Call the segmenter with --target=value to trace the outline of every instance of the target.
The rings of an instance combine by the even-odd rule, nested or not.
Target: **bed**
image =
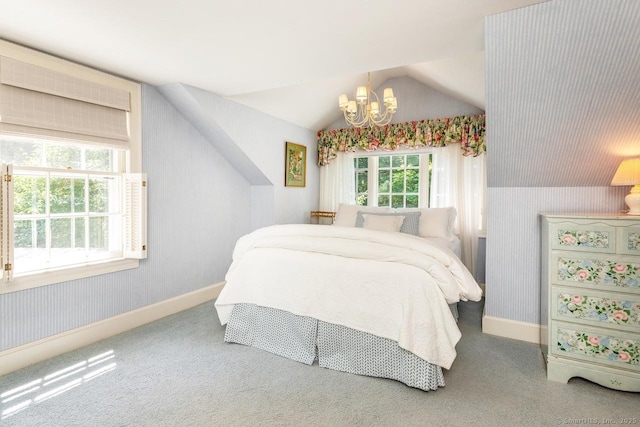
[[[241,237],[236,244],[224,288],[215,304],[220,321],[226,326],[225,341],[253,346],[311,366],[315,361],[322,367],[355,374],[393,379],[422,390],[433,390],[444,386],[443,369],[450,369],[456,355],[455,347],[462,335],[457,327],[455,304],[462,300],[478,301],[482,296],[480,288],[454,251],[455,239],[445,236],[419,236],[421,212],[364,211],[360,207],[344,209],[342,220],[349,209],[349,220],[342,223],[338,212],[336,225],[289,224],[265,227]],[[413,223],[411,232],[401,231],[402,224]]]

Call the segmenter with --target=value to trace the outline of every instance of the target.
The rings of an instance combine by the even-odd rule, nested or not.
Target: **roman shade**
[[[130,95],[128,91],[86,80],[60,72],[6,57],[0,57],[0,133],[24,136],[60,139],[108,146],[116,148],[129,149],[129,134],[128,113],[130,109]]]

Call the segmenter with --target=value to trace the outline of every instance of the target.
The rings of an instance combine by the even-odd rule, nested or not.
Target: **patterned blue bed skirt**
[[[445,386],[442,368],[430,363],[408,351],[399,347],[395,341],[326,322],[276,309],[263,307],[252,304],[235,304],[226,329],[224,341],[251,346],[309,365],[318,360],[319,366],[349,373],[396,380],[412,387],[427,391]],[[454,303],[451,307],[452,312],[457,320],[457,307]]]

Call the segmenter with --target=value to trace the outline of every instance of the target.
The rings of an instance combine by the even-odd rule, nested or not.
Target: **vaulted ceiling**
[[[408,76],[483,109],[485,105],[484,17],[537,3],[544,0],[406,0],[402,1],[340,0],[311,1],[289,0],[261,1],[184,0],[180,2],[149,0],[89,0],[82,2],[70,0],[21,0],[4,3],[0,15],[0,38],[21,44],[132,79],[155,85],[179,82],[215,93],[312,130],[322,129],[338,118],[337,97],[340,93],[350,93],[366,82],[366,73],[370,71],[374,88],[390,77]]]

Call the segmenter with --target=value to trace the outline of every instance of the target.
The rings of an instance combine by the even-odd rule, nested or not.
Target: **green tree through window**
[[[84,145],[63,144],[27,139],[0,137],[0,162],[13,164],[14,272],[18,274],[56,266],[68,265],[109,257],[110,253],[121,246],[120,175],[117,169],[118,150],[107,148],[94,148]]]
[[[356,205],[374,205],[383,207],[400,208],[428,207],[429,203],[428,197],[431,180],[432,156],[428,153],[418,153],[414,154],[392,154],[361,156],[354,159],[356,190]]]

